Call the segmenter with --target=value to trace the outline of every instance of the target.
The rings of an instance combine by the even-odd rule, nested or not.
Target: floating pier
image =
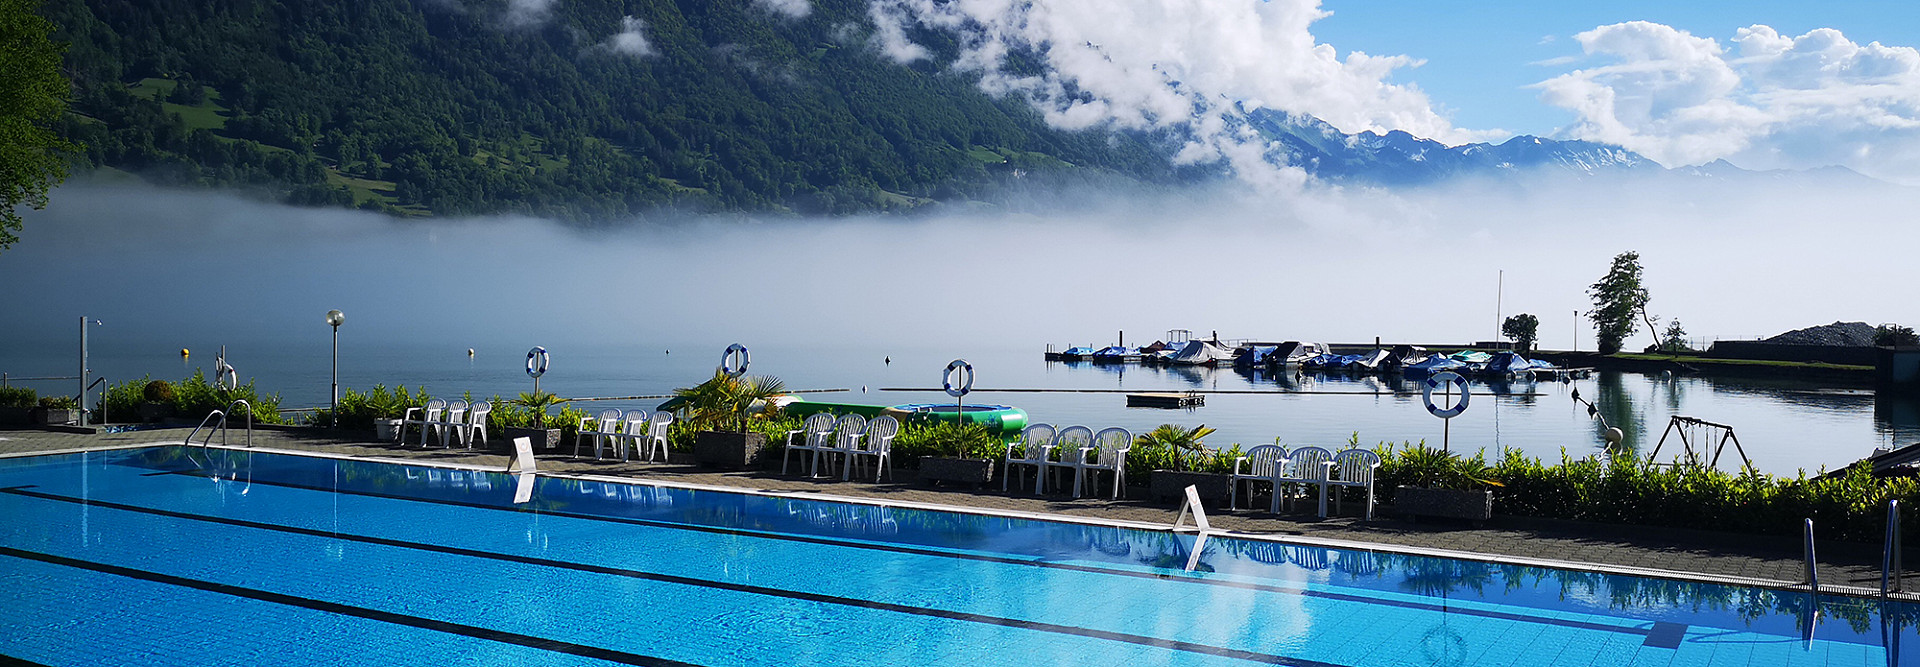
[[[1204,395],[1187,393],[1130,393],[1125,396],[1127,407],[1161,408],[1168,409],[1184,409],[1200,407],[1204,405]]]

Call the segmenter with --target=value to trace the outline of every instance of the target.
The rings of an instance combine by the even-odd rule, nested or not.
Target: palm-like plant
[[[552,407],[566,403],[555,394],[550,392],[523,392],[510,403],[526,408],[529,414],[530,427],[537,429],[544,428],[548,412]]]
[[[688,421],[695,430],[722,430],[745,431],[747,422],[757,404],[763,405],[761,416],[769,416],[777,412],[777,408],[770,400],[786,393],[786,388],[780,379],[770,376],[755,376],[733,377],[719,369],[712,378],[693,387],[676,389],[675,396],[683,402],[689,412]]]
[[[1183,471],[1187,469],[1189,462],[1206,452],[1202,440],[1217,430],[1201,425],[1190,428],[1172,424],[1162,424],[1150,431],[1136,437],[1136,443],[1144,447],[1163,448],[1174,453],[1173,460],[1174,470]]]

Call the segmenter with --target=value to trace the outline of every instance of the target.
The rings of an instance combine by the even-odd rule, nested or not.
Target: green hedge
[[[194,375],[172,386],[172,404],[178,416],[189,419],[197,419],[207,416],[214,410],[223,410],[234,400],[246,400],[251,407],[254,421],[258,423],[283,423],[279,412],[280,398],[278,394],[261,393],[251,380],[230,392],[207,381],[202,371],[196,370]],[[154,380],[150,376],[112,385],[107,390],[104,403],[101,407],[107,419],[125,421],[135,418],[139,405],[147,401],[146,387]]]

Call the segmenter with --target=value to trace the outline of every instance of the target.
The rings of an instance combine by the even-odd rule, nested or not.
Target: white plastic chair
[[[1121,498],[1124,486],[1124,464],[1126,456],[1134,439],[1132,434],[1124,428],[1111,427],[1103,429],[1095,435],[1091,451],[1094,460],[1087,460],[1085,456],[1077,457],[1079,464],[1076,468],[1074,496],[1079,498],[1083,483],[1090,483],[1093,488],[1097,488],[1097,479],[1090,472],[1110,471],[1114,474],[1113,499]]]
[[[1023,430],[1021,442],[1008,445],[1005,457],[1005,467],[1003,477],[1003,492],[1008,490],[1013,471],[1012,466],[1021,465],[1033,467],[1035,476],[1034,485],[1035,492],[1039,493],[1040,483],[1040,471],[1044,462],[1049,459],[1056,430],[1049,424],[1037,423],[1030,425]],[[1015,459],[1014,454],[1017,448],[1021,451],[1021,458]]]
[[[490,401],[480,401],[472,404],[467,413],[466,419],[455,427],[457,439],[469,450],[473,448],[475,437],[484,446],[488,438],[487,423],[491,407]]]
[[[890,453],[891,443],[899,429],[898,421],[892,416],[883,415],[868,422],[863,436],[847,454],[847,459],[843,468],[842,481],[848,480],[852,469],[857,460],[863,457],[873,457],[875,465],[875,483],[879,482],[884,468],[886,473],[891,474],[891,462]]]
[[[803,464],[812,465],[817,463],[818,452],[829,444],[835,423],[835,416],[827,411],[807,416],[800,430],[789,431],[786,449],[783,455],[782,475],[787,474],[791,457],[796,452],[813,452],[812,464],[803,457]],[[792,440],[794,435],[802,435],[800,444],[794,444]],[[808,472],[809,476],[815,475],[816,471],[810,468]]]
[[[1050,472],[1058,468],[1072,469],[1077,473],[1093,440],[1093,432],[1089,427],[1075,425],[1060,429],[1056,434],[1052,451],[1058,453],[1059,460],[1048,459],[1040,461],[1039,472],[1040,481],[1036,483],[1035,495],[1042,493]]]
[[[425,442],[425,432],[429,429],[429,425],[439,420],[441,413],[445,411],[448,402],[441,399],[432,399],[423,407],[409,407],[404,414],[399,428],[396,433],[397,442],[404,443],[407,426],[418,426],[422,432],[422,441],[423,447]]]
[[[449,403],[438,419],[430,421],[422,430],[422,440],[421,444],[424,449],[427,445],[428,430],[431,430],[438,435],[441,447],[445,448],[449,446],[449,441],[459,426],[463,425],[468,406],[467,402],[463,400],[456,400]]]
[[[834,435],[831,441],[815,452],[814,471],[820,470],[820,459],[825,458],[829,472],[834,464],[834,455],[847,456],[852,452],[865,432],[866,417],[856,414],[849,414],[840,417],[836,423]]]
[[[648,425],[651,413],[644,409],[631,409],[624,412],[620,425],[620,432],[613,437],[616,451],[623,461],[630,460],[630,454],[641,449],[649,435]]]
[[[1334,495],[1336,511],[1340,508],[1340,487],[1364,488],[1367,494],[1365,520],[1372,520],[1375,501],[1375,472],[1381,463],[1378,455],[1371,451],[1363,449],[1348,449],[1336,454],[1332,466],[1333,478],[1326,482]],[[1321,502],[1321,515],[1325,516],[1325,500],[1323,495]]]
[[[1253,482],[1272,482],[1279,472],[1276,468],[1283,468],[1290,453],[1283,447],[1276,445],[1259,445],[1246,450],[1245,455],[1236,459],[1234,469],[1230,477],[1230,510],[1237,507],[1237,492],[1241,482],[1248,482],[1250,502],[1254,492]]]
[[[575,458],[579,457],[581,447],[590,436],[595,448],[596,460],[601,460],[603,444],[618,437],[617,429],[621,419],[621,412],[615,408],[602,411],[597,417],[582,417],[580,426],[576,436]]]
[[[1277,470],[1273,479],[1275,491],[1270,511],[1278,514],[1282,495],[1282,485],[1287,485],[1288,490],[1284,495],[1291,497],[1291,484],[1316,485],[1320,487],[1320,499],[1319,516],[1325,517],[1326,482],[1331,462],[1332,453],[1324,448],[1308,446],[1299,448],[1292,452],[1284,469]]]
[[[646,439],[646,446],[642,459],[650,463],[654,461],[654,452],[658,452],[660,462],[664,463],[669,461],[669,438],[670,428],[675,418],[671,411],[661,410],[654,413],[648,423]]]

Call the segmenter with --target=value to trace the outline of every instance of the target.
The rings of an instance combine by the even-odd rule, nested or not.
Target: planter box
[[[553,450],[561,445],[561,429],[536,429],[521,427],[506,427],[504,431],[505,436],[489,442],[489,449],[496,451],[512,452],[512,443],[515,438],[523,437],[529,438],[535,450]]]
[[[35,423],[45,425],[61,425],[77,423],[78,410],[64,409],[34,408],[32,414]]]
[[[693,452],[696,461],[702,466],[729,469],[744,469],[758,466],[766,445],[766,436],[759,433],[745,432],[703,431],[696,434]]]
[[[989,482],[992,478],[997,461],[989,459],[972,459],[952,457],[924,457],[919,460],[918,480],[930,483],[939,482],[964,483],[978,486]]]
[[[1149,495],[1155,502],[1165,504],[1178,504],[1184,499],[1184,489],[1188,486],[1194,486],[1203,502],[1211,503],[1213,507],[1224,508],[1228,499],[1231,475],[1226,474],[1163,470],[1152,470],[1149,476]]]
[[[1422,487],[1399,486],[1396,490],[1394,506],[1399,513],[1410,516],[1420,516],[1462,519],[1475,522],[1486,521],[1492,517],[1492,492],[1488,490],[1431,489]]]
[[[33,423],[33,409],[21,407],[0,407],[0,425],[27,425]]]
[[[156,423],[166,418],[174,415],[174,406],[166,403],[148,402],[137,406],[139,418],[144,423]]]
[[[377,418],[373,420],[374,431],[376,439],[382,441],[392,441],[396,439],[396,435],[401,419]]]

